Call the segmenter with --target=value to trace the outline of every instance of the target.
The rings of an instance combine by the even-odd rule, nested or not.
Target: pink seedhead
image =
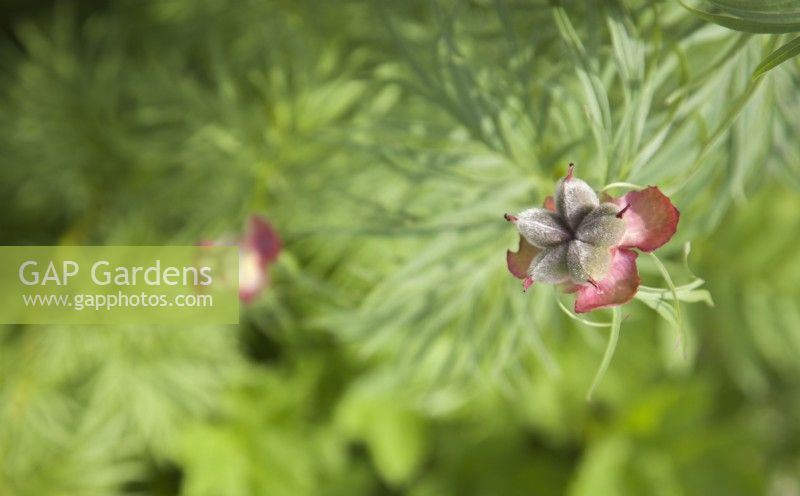
[[[257,215],[252,215],[248,220],[245,232],[240,237],[226,237],[222,239],[201,242],[200,246],[231,245],[239,245],[239,264],[238,283],[240,300],[245,303],[252,303],[263,291],[269,285],[269,276],[266,269],[277,260],[282,246],[281,240],[277,232],[264,217]]]
[[[239,283],[239,297],[245,303],[251,303],[262,292],[269,282],[269,278],[266,268],[277,260],[282,245],[281,240],[277,233],[263,217],[253,214],[249,219],[247,229],[240,240]]]
[[[574,164],[570,164],[569,172],[557,185],[554,198],[548,197],[544,203],[544,208],[532,208],[515,215],[505,214],[506,220],[515,224],[520,234],[519,251],[506,253],[508,268],[513,275],[523,280],[523,290],[527,290],[534,282],[560,284],[569,292],[576,293],[575,312],[581,313],[604,307],[619,305],[629,302],[636,293],[640,281],[636,266],[637,253],[631,247],[649,252],[665,244],[676,231],[679,213],[666,196],[653,186],[640,191],[632,191],[620,198],[611,198],[604,203],[586,182],[573,177]]]

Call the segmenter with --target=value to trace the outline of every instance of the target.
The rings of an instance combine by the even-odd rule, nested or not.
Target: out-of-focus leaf
[[[796,21],[800,21],[800,4],[794,0],[707,0],[712,4],[721,9],[742,17],[767,20]]]
[[[427,451],[424,421],[418,413],[396,397],[386,393],[388,389],[385,384],[381,385],[374,384],[358,384],[343,398],[338,410],[336,423],[348,438],[365,443],[376,467],[384,479],[389,483],[396,486],[406,483],[418,470]]]
[[[753,73],[752,78],[756,79],[785,61],[799,54],[800,54],[800,37],[797,37],[769,54],[756,68]]]
[[[753,33],[771,33],[775,34],[788,33],[800,31],[800,19],[790,15],[780,15],[767,17],[756,14],[756,11],[739,11],[742,13],[737,15],[732,11],[727,10],[721,3],[718,6],[726,10],[726,14],[721,14],[712,12],[695,7],[690,4],[685,0],[679,0],[683,6],[694,14],[706,20],[734,30]],[[755,5],[761,2],[756,1],[750,4]]]
[[[684,7],[705,20],[739,31],[755,33],[771,33],[775,34],[800,32],[800,3],[788,0],[706,0],[724,13],[720,14],[712,12],[691,6],[686,0],[680,0]],[[783,62],[795,56],[800,54],[800,36],[775,50],[762,60],[753,72],[752,79],[756,79]]]
[[[615,436],[610,436],[596,442],[584,457],[581,464],[576,477],[572,482],[568,495],[573,496],[592,496],[600,494],[611,495],[617,495],[626,494],[624,481],[628,460],[631,455],[632,447],[629,440],[623,437]]]

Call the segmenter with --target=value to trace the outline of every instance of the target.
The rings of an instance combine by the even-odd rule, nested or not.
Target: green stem
[[[621,308],[618,306],[613,308],[612,315],[611,329],[607,346],[600,366],[586,395],[586,401],[591,402],[593,395],[603,378],[610,364],[615,352],[620,333],[621,323]]]
[[[673,307],[675,314],[677,326],[677,335],[678,345],[680,349],[681,355],[685,360],[687,358],[686,341],[686,336],[682,316],[682,312],[678,296],[677,289],[674,284],[668,271],[664,265],[656,255],[653,252],[649,253],[665,281],[673,297]]]
[[[610,323],[590,321],[590,320],[579,317],[573,313],[559,300],[556,294],[556,301],[561,310],[570,318],[591,327],[611,327]]]

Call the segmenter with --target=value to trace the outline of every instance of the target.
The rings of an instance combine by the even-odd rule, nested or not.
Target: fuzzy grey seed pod
[[[612,257],[608,247],[597,247],[579,240],[574,240],[568,243],[567,258],[567,266],[572,280],[577,283],[584,283],[590,280],[598,281],[606,277],[611,267]]]
[[[569,279],[569,272],[567,266],[567,243],[563,243],[556,246],[547,248],[536,256],[532,261],[527,274],[536,282],[557,284],[565,281]]]
[[[515,223],[520,233],[529,242],[535,246],[542,248],[556,245],[572,238],[571,232],[563,223],[557,214],[542,208],[533,208],[524,211],[517,215]]]
[[[618,244],[622,238],[625,230],[625,224],[623,220],[617,216],[621,208],[611,203],[603,203],[588,214],[582,221],[576,231],[576,238],[581,241],[600,247],[610,247]]]
[[[599,205],[599,198],[592,188],[585,182],[579,179],[568,176],[565,178],[561,179],[557,185],[555,193],[555,203],[558,211],[567,221],[571,229],[575,230],[586,215]]]

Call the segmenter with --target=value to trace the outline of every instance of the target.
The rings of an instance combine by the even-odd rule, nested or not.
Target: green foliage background
[[[266,295],[243,311],[239,327],[0,327],[0,496],[143,494],[224,495],[800,495],[800,144],[800,66],[795,58],[752,80],[754,68],[792,35],[740,33],[709,23],[673,1],[504,1],[122,0],[113,2],[4,2],[0,56],[0,242],[4,244],[183,244],[238,231],[254,211],[269,217],[287,242]],[[542,202],[570,160],[596,189],[618,182],[660,185],[682,212],[678,235],[658,253],[677,286],[702,277],[708,291],[682,292],[679,314],[668,291],[650,291],[649,306],[637,300],[626,306],[617,355],[591,403],[583,399],[602,357],[609,329],[578,322],[560,310],[554,289],[539,286],[524,296],[505,268],[504,254],[517,240],[501,214]],[[649,287],[666,287],[656,263],[640,255],[640,271]],[[685,359],[677,349],[674,328],[680,314],[687,334]],[[608,311],[588,314],[593,322],[608,322]],[[685,242],[693,247],[685,267]]]

